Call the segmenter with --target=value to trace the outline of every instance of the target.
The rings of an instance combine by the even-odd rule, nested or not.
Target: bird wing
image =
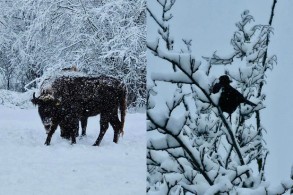
[[[235,98],[236,96],[237,98],[237,102],[238,100],[239,104],[241,103],[245,103],[251,106],[255,106],[257,105],[248,100],[237,90],[230,86],[231,88],[231,92]]]

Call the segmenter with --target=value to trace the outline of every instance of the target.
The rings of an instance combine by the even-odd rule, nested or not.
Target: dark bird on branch
[[[222,88],[222,92],[219,101],[218,106],[221,108],[222,112],[225,112],[229,114],[230,122],[231,120],[231,116],[232,114],[237,108],[241,103],[244,103],[254,107],[257,105],[253,103],[248,100],[239,92],[230,85],[231,81],[232,82],[227,75],[222,75],[224,76],[219,77],[219,83],[217,83],[213,86],[212,93],[218,93]]]

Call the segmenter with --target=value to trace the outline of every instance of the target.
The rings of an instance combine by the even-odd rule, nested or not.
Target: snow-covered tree
[[[158,24],[159,30],[157,41],[147,43],[148,49],[157,57],[174,67],[173,73],[163,74],[157,73],[152,75],[152,82],[148,83],[147,129],[148,133],[147,152],[147,166],[148,170],[147,181],[147,193],[153,194],[282,194],[293,187],[293,181],[289,179],[283,182],[276,188],[271,188],[265,179],[265,164],[268,153],[263,138],[264,128],[261,124],[260,111],[265,108],[263,104],[265,96],[262,91],[262,87],[265,82],[265,76],[267,71],[272,69],[276,61],[276,55],[269,56],[267,50],[270,36],[273,30],[270,25],[252,24],[253,18],[247,10],[242,13],[240,21],[236,23],[236,29],[231,40],[233,52],[230,56],[223,58],[214,53],[212,57],[204,57],[206,64],[195,59],[191,53],[191,40],[183,40],[187,48],[177,52],[168,47],[170,38],[170,25],[169,21],[172,17],[171,11],[176,0],[158,0],[157,3],[161,6],[163,14],[158,15],[152,10],[148,8],[149,16]],[[227,116],[218,105],[221,92],[212,95],[212,88],[220,75],[212,68],[217,65],[228,65],[225,72],[233,81],[232,85],[247,99],[257,104],[256,108],[242,103],[233,114],[231,120],[227,120]],[[161,97],[165,94],[164,87],[174,91],[172,97]],[[237,60],[243,63],[233,63]],[[273,3],[272,14],[274,9],[275,3]],[[171,40],[174,45],[175,40]]]
[[[47,0],[43,1],[39,0],[33,0],[23,1],[19,0],[17,1],[10,1],[0,2],[1,7],[5,7],[5,11],[1,12],[0,19],[2,25],[0,29],[0,39],[5,41],[10,48],[1,51],[6,52],[3,56],[9,59],[9,65],[14,71],[14,90],[22,91],[28,89],[36,87],[43,77],[50,73],[58,71],[64,68],[76,65],[79,71],[89,74],[95,74],[99,75],[104,74],[118,78],[122,80],[127,84],[129,96],[128,99],[132,106],[144,105],[146,95],[145,91],[146,59],[145,53],[146,49],[145,39],[146,35],[145,14],[145,2],[142,0],[130,1],[132,0],[120,0],[116,1],[110,0],[86,0]],[[7,82],[6,75],[4,75],[5,82]],[[4,37],[13,36],[9,39]]]

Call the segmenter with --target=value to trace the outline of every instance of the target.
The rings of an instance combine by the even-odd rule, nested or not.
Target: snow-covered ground
[[[126,114],[125,131],[124,137],[120,139],[118,144],[112,143],[113,135],[113,131],[110,126],[100,146],[96,148],[92,146],[98,135],[99,131],[99,117],[93,117],[89,119],[87,131],[87,136],[82,139],[77,139],[77,144],[70,146],[70,142],[61,138],[59,128],[54,134],[50,146],[44,146],[46,135],[36,108],[27,109],[11,108],[0,106],[0,194],[27,195],[44,195],[48,194],[53,195],[95,195],[99,194],[108,195],[136,195],[145,194],[146,167],[145,164],[146,149],[145,142],[146,122],[144,113]]]

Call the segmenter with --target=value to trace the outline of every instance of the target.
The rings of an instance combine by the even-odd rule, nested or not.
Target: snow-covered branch
[[[256,25],[249,27],[254,21],[253,17],[245,10],[241,16],[241,20],[236,25],[237,29],[232,37],[231,44],[234,51],[224,58],[215,53],[210,57],[204,57],[208,64],[201,64],[191,53],[191,40],[182,39],[187,49],[176,52],[173,48],[167,47],[170,35],[170,20],[166,21],[158,17],[158,12],[149,11],[149,15],[158,25],[159,30],[157,36],[156,41],[147,43],[147,47],[154,57],[173,67],[173,73],[150,73],[153,85],[149,87],[147,119],[149,140],[148,145],[148,183],[147,190],[150,194],[158,192],[162,194],[222,194],[239,193],[248,194],[262,192],[259,194],[271,193],[275,190],[279,193],[283,193],[292,187],[291,182],[283,183],[277,190],[269,188],[264,179],[266,159],[268,154],[263,137],[264,128],[252,119],[265,107],[263,103],[265,99],[265,94],[257,96],[260,84],[265,82],[265,75],[267,70],[271,69],[276,62],[276,56],[270,57],[263,66],[262,62],[268,47],[267,40],[273,29],[267,25]],[[238,93],[241,98],[245,99],[244,103],[239,103],[233,112],[229,113],[220,103],[224,87],[216,89],[216,85],[225,81],[220,77],[218,81],[213,68],[214,65],[229,65],[225,71],[225,76]],[[158,0],[159,6],[164,10],[167,0]],[[235,61],[246,60],[246,64],[235,67]],[[168,27],[168,33],[161,32],[164,27]],[[258,166],[258,171],[254,167],[254,163]],[[164,89],[169,88],[168,94]],[[228,113],[229,120],[224,112]],[[167,10],[172,13],[172,8]]]

